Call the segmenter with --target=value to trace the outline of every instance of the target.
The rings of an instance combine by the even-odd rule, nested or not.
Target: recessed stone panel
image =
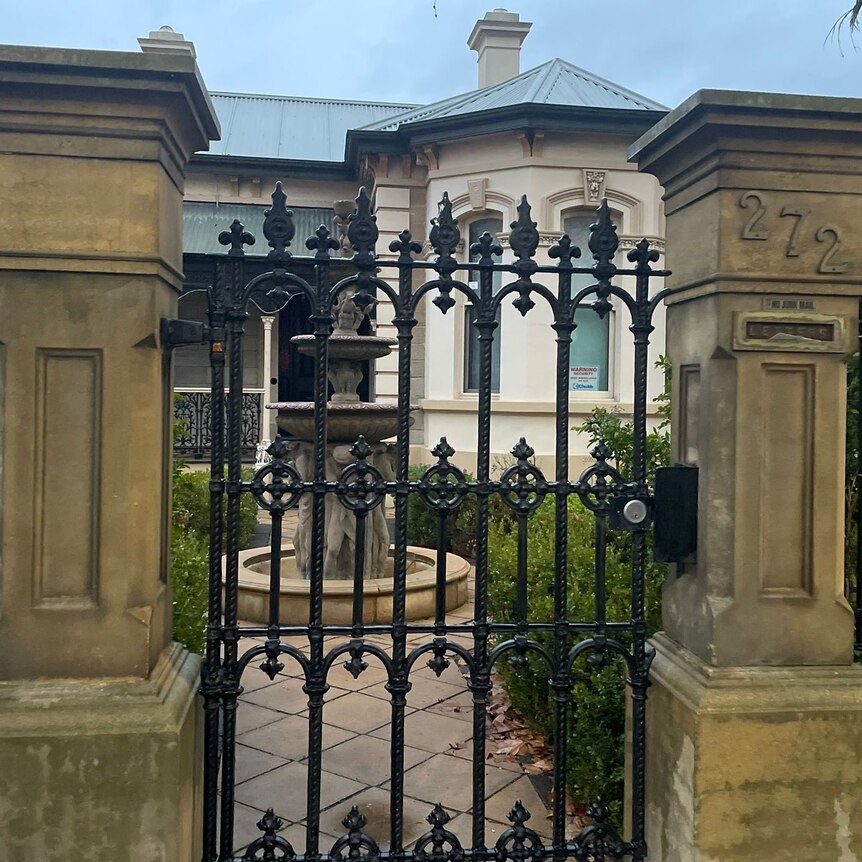
[[[814,383],[814,365],[777,365],[765,364],[762,368],[762,428],[760,439],[762,449],[761,494],[761,518],[772,523],[771,529],[761,531],[761,589],[763,594],[775,596],[810,595],[812,570],[811,553],[811,538]]]
[[[98,539],[101,483],[100,452],[102,401],[102,350],[41,348],[36,352],[36,464],[34,488],[34,606],[64,609],[79,609],[98,605],[99,571]]]

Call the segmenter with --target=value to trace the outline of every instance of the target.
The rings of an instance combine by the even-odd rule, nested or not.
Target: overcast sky
[[[217,90],[424,103],[476,88],[476,56],[465,45],[474,21],[495,5],[493,0],[435,0],[417,0],[159,0],[0,0],[0,42],[137,51],[136,37],[167,23],[195,42],[206,86]],[[846,27],[842,36],[843,53],[828,31],[853,0],[508,0],[508,8],[534,24],[522,51],[522,71],[557,56],[672,107],[701,87],[862,96],[862,52],[855,52]]]

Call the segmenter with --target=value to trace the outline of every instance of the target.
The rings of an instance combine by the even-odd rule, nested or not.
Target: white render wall
[[[640,174],[624,160],[629,139],[617,137],[579,136],[549,133],[533,141],[532,155],[524,138],[512,133],[438,146],[428,166],[426,226],[437,213],[437,201],[448,191],[466,246],[470,220],[500,214],[507,233],[521,195],[526,193],[540,234],[562,235],[563,215],[574,209],[592,213],[598,204],[588,201],[585,170],[605,172],[603,192],[615,214],[622,245],[615,262],[626,267],[625,248],[642,236],[664,240],[661,189],[653,177]],[[501,314],[501,392],[493,398],[492,449],[496,457],[504,456],[522,435],[535,448],[539,465],[552,468],[554,446],[555,344],[550,311],[541,298],[534,297],[537,305],[524,319],[506,300]],[[425,443],[428,449],[444,434],[459,453],[455,460],[469,469],[475,465],[476,437],[476,394],[464,393],[464,301],[458,296],[458,305],[445,316],[428,303],[426,318],[425,398],[421,401]],[[596,405],[630,414],[633,396],[633,347],[627,312],[617,306],[611,321],[609,392],[570,394],[571,426],[578,425]],[[587,462],[586,438],[570,433],[571,468],[575,471]],[[652,339],[651,362],[662,353],[664,341],[664,308],[658,310]],[[553,237],[544,236],[536,257],[539,264],[554,264],[547,255]],[[650,398],[661,390],[661,374],[650,372]],[[556,291],[555,277],[539,274],[536,279]],[[414,460],[431,462],[430,454],[414,451]],[[592,263],[590,251],[583,248],[580,263]],[[507,248],[502,259],[507,262],[515,259]],[[633,278],[618,281],[633,290]]]
[[[661,189],[653,177],[640,174],[624,158],[630,139],[617,136],[536,133],[531,146],[522,133],[514,132],[439,145],[417,155],[371,159],[366,182],[374,191],[380,234],[378,254],[389,257],[388,244],[407,226],[417,241],[425,243],[443,191],[448,191],[464,240],[464,261],[470,221],[491,215],[501,216],[506,234],[522,194],[527,194],[542,239],[536,259],[540,264],[553,264],[546,252],[562,231],[563,217],[573,210],[593,213],[598,203],[588,200],[585,171],[604,171],[603,193],[614,212],[622,245],[615,262],[626,267],[625,250],[642,235],[657,240],[662,251],[664,233]],[[536,295],[537,306],[523,319],[508,301],[503,304],[501,324],[501,393],[493,395],[492,451],[500,462],[522,435],[532,444],[542,469],[553,469],[555,344],[550,311]],[[431,463],[430,450],[442,435],[459,451],[455,461],[467,469],[475,469],[476,433],[476,393],[463,393],[465,339],[463,298],[453,293],[459,304],[445,316],[426,299],[414,335],[414,360],[412,364],[412,401],[422,407],[414,426],[412,461]],[[617,308],[611,320],[609,392],[570,394],[571,426],[577,426],[596,405],[630,415],[633,395],[633,350],[627,311]],[[223,176],[192,174],[186,180],[185,200],[267,204],[277,176],[234,180]],[[334,200],[355,198],[360,183],[289,179],[285,184],[289,206],[331,207]],[[394,401],[397,396],[397,361],[395,355],[378,361],[373,389],[381,401]],[[574,432],[570,434],[571,472],[576,472],[588,462],[586,439]],[[391,305],[383,300],[377,308],[378,334],[394,337]],[[658,309],[651,350],[651,362],[664,351],[664,310]],[[661,374],[650,370],[650,398],[661,390]],[[535,277],[556,291],[554,276]],[[396,288],[395,270],[380,272]],[[584,248],[579,263],[591,263],[590,251]],[[513,254],[506,248],[503,261],[513,261]]]

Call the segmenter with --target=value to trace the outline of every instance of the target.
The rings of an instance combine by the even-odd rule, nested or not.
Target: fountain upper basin
[[[329,359],[362,361],[387,356],[391,352],[391,348],[397,344],[397,339],[378,336],[345,335],[333,333],[327,341],[327,350]],[[316,337],[312,335],[299,335],[291,338],[291,342],[296,345],[298,351],[305,355],[314,355],[316,348]]]

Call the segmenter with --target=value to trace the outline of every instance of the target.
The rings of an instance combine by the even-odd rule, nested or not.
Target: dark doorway
[[[307,297],[302,294],[295,294],[279,313],[279,346],[278,401],[289,401],[310,402],[314,400],[314,358],[300,353],[291,341],[294,336],[313,333],[313,327],[310,321],[311,307]],[[363,369],[363,378],[358,388],[360,399],[364,401],[370,400],[369,363],[365,362]],[[372,334],[370,319],[364,318],[357,332],[362,335]]]

